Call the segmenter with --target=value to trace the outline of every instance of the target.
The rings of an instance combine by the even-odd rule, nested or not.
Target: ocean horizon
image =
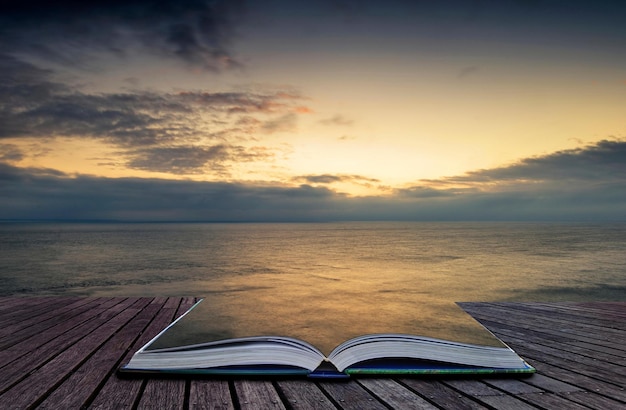
[[[0,296],[78,295],[83,296],[244,295],[252,289],[262,287],[276,292],[295,291],[335,283],[338,294],[374,293],[389,295],[415,295],[431,301],[511,301],[626,300],[626,222],[605,223],[579,222],[301,222],[297,223],[235,222],[145,222],[97,221],[65,222],[3,221],[0,225]]]

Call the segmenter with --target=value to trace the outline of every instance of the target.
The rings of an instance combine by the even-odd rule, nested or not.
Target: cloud
[[[52,92],[65,90],[66,87],[58,83],[54,83],[51,79],[53,72],[52,70],[42,69],[32,64],[23,61],[5,53],[0,53],[0,70],[3,80],[0,85],[0,89],[4,98],[8,98],[14,95],[18,98],[39,97],[46,97]]]
[[[216,71],[242,66],[231,49],[231,43],[236,34],[236,26],[245,12],[244,1],[232,0],[205,1],[201,0],[183,0],[156,2],[145,0],[108,1],[102,0],[83,2],[64,0],[51,2],[40,0],[26,0],[17,2],[3,2],[0,17],[0,42],[4,51],[12,52],[17,50],[65,64],[76,64],[95,51],[104,52],[123,57],[138,49],[150,53],[178,59],[190,65],[208,70]]]
[[[478,72],[479,72],[480,68],[476,66],[468,66],[463,68],[458,72],[457,77],[459,79],[464,79],[474,75]]]
[[[337,175],[332,175],[326,174],[324,175],[318,175],[300,176],[293,179],[296,180],[306,181],[310,183],[329,184],[337,182],[341,182],[344,178]]]
[[[49,80],[50,72],[39,69],[32,65],[8,58],[0,68],[0,72],[7,81],[0,88],[0,120],[4,126],[0,129],[0,138],[29,137],[71,136],[83,138],[104,138],[115,144],[127,146],[147,145],[170,141],[182,137],[191,138],[201,133],[208,135],[216,129],[224,129],[223,123],[236,123],[243,118],[236,116],[246,114],[248,119],[247,125],[267,133],[294,129],[297,117],[294,111],[298,110],[303,97],[279,90],[220,93],[199,92],[159,93],[147,91],[136,91],[132,93],[86,94]],[[279,117],[262,123],[253,124],[250,119],[253,114],[283,114]],[[192,122],[201,126],[192,128],[188,124]],[[204,114],[213,114],[212,122]],[[213,130],[209,132],[202,129],[202,125]]]
[[[246,161],[267,159],[273,155],[257,149],[243,146],[242,142],[258,140],[260,135],[295,130],[305,97],[289,87],[282,89],[268,88],[242,89],[230,92],[187,91],[172,93],[136,90],[124,93],[87,93],[54,81],[54,72],[42,69],[9,56],[0,55],[0,76],[5,80],[0,86],[0,139],[12,140],[23,138],[47,139],[57,137],[68,137],[86,140],[95,139],[118,148],[122,157],[130,157],[129,167],[178,174],[203,172],[207,166],[215,171],[226,172],[226,166],[236,160]],[[227,156],[228,161],[219,159],[218,151]]]
[[[155,147],[132,150],[127,154],[131,157],[126,167],[150,171],[177,174],[207,174],[209,170],[221,175],[228,175],[228,169],[227,164],[236,162],[267,161],[273,156],[260,148],[248,148],[241,146],[235,146],[223,144],[219,144],[207,147],[193,146]]]
[[[319,122],[324,125],[331,126],[331,125],[338,126],[350,126],[354,124],[354,121],[347,118],[342,115],[338,114],[334,116],[333,117],[321,120]]]
[[[333,203],[340,195],[324,188],[316,188],[306,185],[292,187],[214,182],[179,181],[156,179],[123,178],[117,179],[86,176],[71,177],[38,169],[22,169],[0,164],[0,188],[6,195],[0,202],[0,219],[51,219],[162,220],[246,221],[261,220],[275,221],[292,220],[324,220],[329,218],[338,204]]]
[[[397,189],[396,192],[399,197],[414,198],[440,198],[451,197],[472,192],[478,192],[474,189],[437,189],[432,187],[426,186],[413,186],[413,187],[401,189]]]
[[[1,138],[30,137],[51,137],[60,136],[105,139],[117,145],[130,146],[152,144],[170,140],[176,136],[190,135],[193,131],[177,120],[193,113],[190,109],[179,101],[166,95],[159,95],[146,92],[134,94],[89,95],[76,92],[70,93],[50,93],[44,97],[36,99],[30,95],[21,99],[14,98],[12,105],[3,104],[0,117],[8,127],[4,127],[0,134]]]
[[[17,116],[31,107],[36,106],[39,102],[48,100],[53,94],[67,91],[67,87],[51,80],[52,71],[41,69],[31,64],[23,62],[11,56],[0,53],[0,88],[0,138],[21,134],[22,126]]]
[[[302,106],[294,106],[294,104],[298,104],[305,98],[299,93],[290,89],[285,90],[268,90],[264,91],[250,90],[235,92],[216,92],[218,93],[191,91],[181,92],[178,95],[182,101],[188,103],[200,106],[204,106],[230,114],[247,114],[262,113],[266,114],[285,113],[303,113],[304,109]]]
[[[626,182],[626,140],[604,140],[581,148],[560,151],[542,156],[527,158],[511,165],[489,169],[474,171],[461,176],[447,178],[442,181],[449,184],[460,183],[466,184],[470,183],[483,184],[497,183],[502,184],[520,183],[531,184],[543,184],[554,183],[558,184],[585,183],[595,184],[599,181],[610,182]]]
[[[13,144],[0,144],[0,162],[18,162],[24,158],[24,154],[20,148]]]
[[[72,177],[53,170],[20,168],[0,163],[0,191],[4,193],[0,203],[0,219],[95,219],[176,221],[294,221],[375,220],[515,220],[624,221],[626,205],[626,174],[623,161],[626,142],[605,140],[583,148],[556,152],[545,156],[525,159],[511,166],[480,171],[439,181],[425,181],[387,196],[353,197],[337,193],[325,186],[340,182],[352,182],[368,179],[357,175],[305,175],[297,178],[298,186],[271,184],[233,183],[130,178],[104,178],[80,175]],[[229,156],[248,153],[238,153],[236,147],[226,146],[206,151],[195,160],[193,154],[181,152],[156,152],[144,157],[145,161],[157,161],[160,154],[164,160],[191,155],[197,166],[228,160]],[[576,173],[565,172],[583,164],[590,169]],[[538,167],[547,172],[542,178],[538,174]],[[561,180],[562,173],[570,176],[568,180]],[[557,169],[560,173],[549,173]]]
[[[432,217],[439,217],[456,212],[458,216],[482,219],[595,219],[625,219],[626,215],[620,208],[626,206],[626,140],[603,140],[594,144],[579,148],[560,151],[542,156],[523,159],[513,165],[469,172],[463,175],[448,177],[436,180],[423,180],[417,185],[396,191],[396,197],[422,200],[421,205],[437,205],[439,209],[432,208],[426,213]]]
[[[390,188],[381,184],[381,180],[377,179],[355,174],[312,174],[310,175],[302,175],[291,178],[293,183],[309,184],[315,187],[327,187],[337,192],[347,192],[356,190],[362,192],[364,187],[369,192],[372,188],[380,192],[391,192]],[[360,195],[354,193],[349,196],[355,196]]]
[[[261,127],[261,131],[265,133],[270,134],[280,132],[287,132],[294,131],[297,127],[297,117],[294,113],[290,113],[274,119],[264,122]]]
[[[0,162],[0,181],[15,181],[29,185],[30,182],[35,182],[41,179],[52,178],[62,178],[68,176],[64,173],[53,169],[45,168],[23,168],[15,167],[5,163]]]
[[[375,183],[379,183],[381,180],[366,177],[358,175],[328,174],[320,174],[318,175],[308,175],[298,176],[293,178],[294,181],[304,182],[314,184],[330,184],[342,182],[367,183],[368,184]]]

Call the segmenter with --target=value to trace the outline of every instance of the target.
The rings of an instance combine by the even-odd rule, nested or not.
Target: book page
[[[217,286],[215,292],[204,295],[205,300],[151,345],[148,349],[197,344],[232,338],[259,336],[285,336],[300,339],[310,343],[327,355],[337,346],[347,340],[364,334],[391,333],[410,334],[473,344],[503,347],[501,342],[453,302],[443,301],[431,295],[405,291],[400,283],[394,283],[391,277],[380,280],[369,280],[361,278],[344,278],[340,280],[317,275],[259,274],[251,281],[249,276],[231,279]]]

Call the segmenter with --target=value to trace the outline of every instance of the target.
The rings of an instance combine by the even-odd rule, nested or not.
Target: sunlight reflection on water
[[[294,300],[318,300],[337,298],[345,303],[362,295],[375,293],[378,300],[407,300],[411,295],[434,301],[624,299],[626,284],[626,224],[472,223],[380,223],[273,224],[0,224],[0,290],[1,294],[150,295],[242,295],[231,290],[260,287],[292,292]]]

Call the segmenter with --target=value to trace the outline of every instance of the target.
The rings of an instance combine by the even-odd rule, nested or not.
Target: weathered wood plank
[[[518,326],[525,329],[538,329],[556,331],[565,337],[579,337],[592,343],[604,344],[613,341],[615,337],[619,337],[624,334],[622,330],[596,324],[596,320],[592,323],[589,321],[586,322],[579,319],[570,319],[558,318],[556,313],[548,315],[541,315],[541,321],[536,319],[538,315],[532,311],[526,313],[522,310],[517,310],[511,306],[500,304],[485,304],[485,306],[481,306],[478,316],[483,317],[487,315],[493,320],[502,320],[506,318],[507,323]],[[616,349],[621,347],[615,344]],[[471,307],[468,311],[472,312]]]
[[[514,344],[515,350],[522,354],[522,356],[545,362],[553,363],[570,370],[574,372],[582,372],[587,375],[603,380],[612,380],[615,384],[622,385],[626,385],[626,376],[623,374],[626,369],[618,365],[606,362],[599,361],[589,357],[575,354],[536,343],[528,342],[527,340],[515,337],[502,326],[498,330],[498,335],[504,339],[506,336],[506,341]],[[485,325],[495,327],[493,323],[489,321],[485,321]]]
[[[626,402],[626,393],[623,388],[623,385],[615,385],[611,379],[607,379],[601,375],[599,376],[589,369],[584,369],[579,366],[575,360],[568,361],[538,353],[532,347],[526,348],[522,343],[518,343],[504,332],[501,329],[503,325],[495,322],[491,323],[477,318],[498,336],[512,347],[524,357],[532,359],[531,363],[536,367],[541,374],[548,376],[563,382],[569,383],[581,389],[591,391],[595,391],[605,396],[614,398]],[[532,384],[535,377],[535,375],[527,381]]]
[[[497,379],[499,378],[494,378],[490,379],[482,379],[483,382],[488,385],[499,389],[513,395],[543,393],[544,390],[520,380],[511,378]],[[533,378],[538,375],[534,375],[530,377]]]
[[[73,317],[102,303],[102,299],[94,298],[80,298],[73,300],[69,300],[57,309],[48,309],[37,316],[31,316],[17,322],[7,324],[3,326],[0,332],[3,338],[8,335],[24,334],[23,338],[39,333],[59,323],[63,323],[68,321]],[[3,342],[3,347],[8,345]]]
[[[614,384],[609,380],[601,380],[591,377],[584,373],[580,373],[574,370],[561,368],[552,363],[542,363],[540,369],[541,375],[545,375],[562,382],[576,387],[581,390],[593,391],[605,396],[615,398],[626,403],[626,392],[623,386],[618,386]],[[532,383],[535,376],[527,382]]]
[[[51,360],[14,386],[2,396],[3,400],[19,408],[26,408],[36,404],[51,391],[79,365],[112,334],[137,313],[131,309],[121,311],[108,321]],[[115,305],[110,309],[115,309]]]
[[[180,393],[185,391],[186,385],[186,381],[181,379],[179,380],[173,379],[165,381],[156,379],[147,379],[142,398],[141,396],[140,408],[161,408],[160,400],[162,396],[167,396],[171,398],[167,407],[173,409],[184,402],[184,396]],[[193,304],[193,300],[169,297],[161,310],[171,312],[169,316],[171,322],[187,311]],[[160,395],[154,395],[150,393],[158,389]],[[178,397],[180,394],[181,398],[175,399],[173,397]]]
[[[427,410],[436,409],[436,407],[415,393],[391,379],[366,378],[359,381],[359,383],[380,400],[384,402],[388,406],[392,408],[413,409],[425,409]]]
[[[347,382],[324,382],[320,383],[320,386],[333,401],[336,405],[343,409],[386,409],[387,407],[355,381],[354,380]]]
[[[626,404],[622,401],[618,401],[608,397],[597,394],[593,392],[585,391],[587,392],[579,392],[571,393],[565,396],[569,401],[575,402],[588,407],[592,409],[600,410],[613,409],[621,409],[626,408]]]
[[[41,297],[37,298],[15,298],[12,304],[12,308],[7,311],[3,311],[2,323],[6,320],[18,320],[23,316],[27,317],[34,316],[46,311],[48,307],[54,308],[54,306],[62,305],[67,298],[68,297]],[[23,303],[24,300],[28,300],[32,305]]]
[[[4,322],[5,318],[8,318],[11,313],[21,310],[27,310],[34,311],[39,304],[48,303],[52,299],[56,299],[49,297],[31,297],[14,296],[10,297],[0,297],[0,323]]]
[[[609,360],[618,363],[623,366],[626,366],[626,356],[622,350],[590,343],[582,341],[569,341],[567,344],[575,347],[587,352],[592,356],[598,353],[603,354],[606,359],[603,360]]]
[[[486,396],[481,396],[477,397],[480,401],[485,403],[490,406],[497,409],[518,410],[534,410],[538,408],[538,407],[527,403],[521,400],[516,397],[507,395],[488,395]]]
[[[118,377],[114,372],[108,378],[97,394],[93,402],[91,403],[90,408],[101,409],[127,409],[132,408],[139,399],[145,380],[140,378],[133,378],[123,379]],[[131,348],[122,359],[120,363],[126,363],[135,352],[149,341],[168,325],[172,319],[172,311],[161,309],[168,299],[164,297],[158,297],[153,299],[146,309],[154,315],[148,326],[135,342]]]
[[[460,393],[438,380],[418,379],[402,379],[401,382],[437,406],[446,409],[473,410],[478,410],[487,409],[488,407]]]
[[[189,405],[189,410],[234,410],[234,406],[230,391],[229,384],[227,381],[219,380],[190,380]]]
[[[525,394],[522,394],[518,396],[529,403],[546,410],[587,410],[588,407],[569,400],[565,397],[552,393],[529,393]]]
[[[549,314],[557,310],[560,314],[567,315],[575,319],[587,321],[591,321],[616,328],[626,330],[626,304],[622,303],[603,303],[599,306],[592,303],[578,303],[574,304],[562,303],[557,305],[548,303],[525,303],[521,304],[513,304],[514,307],[522,306],[526,309],[531,310],[536,312],[543,311]]]
[[[23,341],[33,336],[40,336],[45,334],[56,326],[68,323],[78,324],[71,318],[75,316],[74,312],[66,311],[53,310],[45,313],[45,316],[53,316],[42,318],[40,315],[33,320],[43,320],[42,322],[20,329],[12,329],[14,332],[4,336],[0,342],[0,347],[4,349],[8,349],[12,346]],[[121,299],[110,299],[105,301],[95,300],[91,301],[88,306],[77,307],[76,316],[82,313],[93,309],[97,309],[102,303],[106,309],[116,304],[120,303]]]
[[[150,298],[144,298],[139,300],[129,308],[137,311],[137,315],[126,325],[102,346],[67,379],[49,396],[38,406],[42,409],[79,408],[85,406],[92,395],[107,376],[114,371],[120,359],[143,328],[141,318],[144,307],[150,302]]]
[[[11,362],[19,359],[23,361],[32,361],[34,352],[39,348],[53,340],[56,345],[55,349],[59,348],[63,341],[74,328],[79,328],[89,321],[93,319],[105,309],[96,301],[93,303],[89,303],[84,309],[77,309],[77,315],[72,318],[59,323],[43,332],[36,333],[0,351],[0,368]],[[27,357],[22,359],[23,355]]]
[[[468,312],[474,315],[480,322],[489,326],[498,328],[501,332],[508,331],[510,336],[529,341],[551,345],[557,342],[559,347],[565,350],[575,342],[582,342],[597,346],[600,348],[608,348],[623,355],[626,351],[626,347],[621,343],[619,343],[624,332],[617,335],[617,339],[614,335],[606,334],[613,329],[607,329],[604,331],[594,330],[593,336],[586,332],[573,332],[546,322],[543,316],[533,316],[534,322],[526,323],[510,318],[511,315],[494,312],[490,310],[481,308],[477,311],[468,308]]]
[[[586,311],[584,315],[577,311],[568,309],[562,305],[554,306],[552,310],[540,309],[531,304],[525,303],[526,304],[508,305],[497,305],[501,308],[507,309],[517,315],[525,315],[531,318],[538,316],[542,317],[541,324],[555,326],[573,334],[584,335],[590,331],[599,330],[602,332],[602,336],[607,335],[617,335],[622,333],[626,328],[626,317],[603,314],[599,312],[594,312]],[[599,336],[593,334],[587,336]],[[600,341],[605,337],[599,337]]]
[[[179,410],[184,409],[184,398],[185,384],[176,379],[152,379],[145,387],[137,408],[142,409]]]
[[[37,369],[56,356],[60,354],[87,335],[95,331],[117,313],[100,306],[89,313],[93,313],[97,316],[91,320],[87,321],[76,327],[72,328],[58,337],[53,339],[22,356],[17,360],[13,361],[1,369],[3,377],[0,380],[0,392],[4,392],[12,385],[22,380]],[[121,300],[110,300],[111,305],[112,304]]]
[[[234,385],[237,395],[239,408],[243,410],[270,409],[286,409],[286,408],[273,384],[269,381],[263,380],[234,380]]]
[[[0,298],[0,321],[22,336],[0,354],[0,408],[24,408],[35,404],[43,408],[152,408],[193,409],[280,408],[301,409],[324,408],[377,408],[532,409],[626,408],[626,394],[624,387],[626,347],[622,342],[625,338],[626,303],[469,303],[462,306],[539,370],[537,375],[520,379],[498,378],[473,379],[443,378],[364,378],[340,383],[303,380],[205,380],[139,378],[119,379],[115,371],[119,364],[128,360],[135,351],[195,302],[195,298],[20,298]],[[29,322],[16,324],[18,317]]]
[[[289,407],[295,410],[308,410],[335,408],[332,402],[324,394],[315,383],[305,380],[290,380],[286,381],[278,381],[277,384],[281,393]]]
[[[514,396],[508,395],[500,390],[475,380],[466,379],[464,380],[456,380],[444,381],[444,383],[465,395],[472,397],[476,400],[486,404],[486,405],[498,408],[503,408],[515,410],[526,410],[535,409],[536,407],[526,403]]]

